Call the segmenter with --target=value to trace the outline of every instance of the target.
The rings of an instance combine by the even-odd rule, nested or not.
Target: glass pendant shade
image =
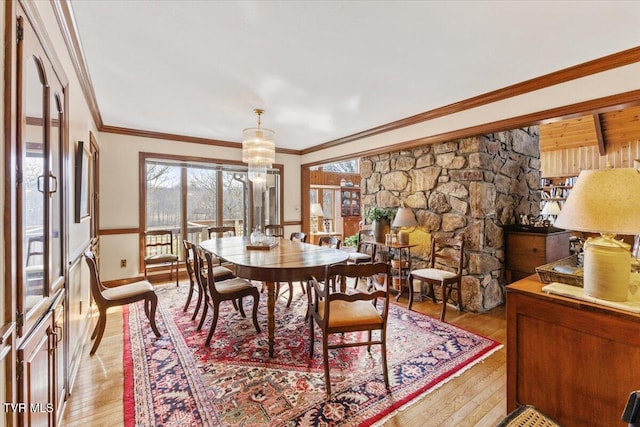
[[[275,160],[275,146],[274,137],[275,133],[271,130],[262,128],[248,128],[243,130],[242,155],[242,161],[248,164],[250,172],[254,169],[259,173],[271,167]]]

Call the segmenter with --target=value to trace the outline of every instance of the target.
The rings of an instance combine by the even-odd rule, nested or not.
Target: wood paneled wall
[[[581,170],[594,169],[604,169],[608,163],[613,167],[619,168],[634,167],[634,160],[640,159],[640,139],[632,141],[616,144],[606,144],[606,155],[600,156],[597,145],[595,145],[543,152],[541,152],[541,176],[546,177],[573,176],[578,175]]]
[[[340,180],[344,178],[345,180],[350,181],[354,184],[360,186],[360,174],[351,174],[336,172],[326,172],[320,169],[318,170],[311,170],[310,183],[312,185],[323,185],[340,186]]]

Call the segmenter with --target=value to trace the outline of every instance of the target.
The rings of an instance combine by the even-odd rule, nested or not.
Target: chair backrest
[[[44,256],[44,235],[39,235],[37,236],[32,236],[28,238],[27,251],[26,262],[26,266],[30,265],[31,258],[37,256]],[[39,262],[42,264],[42,261]]]
[[[145,243],[146,255],[173,254],[173,232],[169,229],[163,229],[161,230],[148,230],[144,232],[145,236]]]
[[[348,264],[338,264],[330,265],[325,268],[325,283],[330,283],[335,280],[335,289],[347,289],[346,278],[371,277],[375,275],[384,275],[384,280],[382,284],[374,287],[371,292],[360,291],[352,294],[348,294],[337,291],[332,293],[329,286],[324,286],[319,295],[320,298],[325,300],[323,319],[329,319],[329,311],[330,301],[339,300],[350,302],[359,301],[375,301],[381,298],[384,302],[380,313],[384,323],[386,323],[389,301],[389,294],[390,268],[387,263],[380,262],[376,263]]]
[[[284,237],[284,228],[282,225],[276,224],[270,224],[265,226],[265,232],[267,235],[279,237]]]
[[[447,270],[455,272],[459,275],[462,274],[464,259],[464,240],[460,238],[439,237],[441,238],[434,237],[431,242],[431,252],[430,267]]]
[[[236,236],[236,231],[234,226],[213,226],[208,228],[208,234],[210,239],[214,238],[225,237]]]
[[[358,234],[358,241],[357,245],[356,252],[361,253],[369,254],[371,256],[371,260],[374,261],[376,253],[377,247],[374,236],[371,234],[371,230],[360,230]]]
[[[318,243],[319,246],[325,246],[330,247],[336,249],[340,249],[341,244],[341,240],[336,236],[323,236],[319,238]]]
[[[105,289],[101,282],[99,277],[99,273],[97,263],[94,252],[90,251],[87,251],[84,253],[84,257],[89,269],[90,275],[90,287],[91,293],[97,305],[103,305],[106,301],[102,294],[103,289]]]
[[[195,280],[194,265],[194,254],[195,246],[193,243],[183,239],[183,246],[185,250],[185,257],[184,259],[187,272],[189,276],[193,280]]]
[[[218,291],[216,287],[214,275],[213,270],[214,263],[217,259],[208,252],[199,249],[195,251],[196,253],[196,257],[200,257],[200,264],[201,268],[200,271],[202,271],[202,268],[206,268],[207,273],[206,276],[201,278],[202,282],[201,283],[208,291],[211,298],[215,300],[219,300],[221,295]]]
[[[292,234],[291,232],[290,240],[296,240],[301,242],[306,243],[307,239],[307,235],[305,233],[301,232],[293,232]]]

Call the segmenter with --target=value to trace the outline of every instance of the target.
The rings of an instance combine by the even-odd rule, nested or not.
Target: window
[[[237,236],[248,235],[253,226],[251,184],[247,177],[247,167],[243,164],[224,164],[205,159],[197,160],[168,156],[141,153],[142,164],[141,179],[141,208],[144,212],[142,230],[159,229],[171,229],[174,235],[173,252],[182,257],[181,243],[184,238],[197,244],[208,238],[208,226],[235,226]],[[281,191],[280,184],[281,168],[277,167],[269,171],[264,203],[266,215],[265,223],[281,223],[280,203]],[[144,250],[141,246],[141,261],[144,255]]]

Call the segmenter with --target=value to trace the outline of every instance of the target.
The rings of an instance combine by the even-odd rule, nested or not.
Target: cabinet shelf
[[[340,209],[342,217],[356,216],[360,216],[360,187],[340,187]]]

